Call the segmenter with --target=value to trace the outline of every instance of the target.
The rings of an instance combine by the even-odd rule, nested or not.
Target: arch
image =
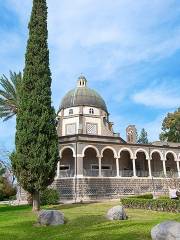
[[[149,160],[149,155],[147,151],[145,149],[141,148],[140,148],[136,150],[135,153],[135,157],[137,157],[137,153],[139,152],[143,152],[145,155],[147,160],[148,158]]]
[[[73,157],[75,157],[76,156],[74,148],[70,146],[65,146],[61,149],[60,149],[59,153],[61,159],[62,158],[62,154],[64,150],[69,149],[71,149],[73,153]]]
[[[85,156],[85,152],[88,148],[92,148],[96,151],[97,155],[98,158],[100,156],[99,151],[96,147],[92,145],[89,145],[85,147],[82,152],[82,156],[84,157]]]
[[[116,151],[113,147],[109,146],[104,147],[101,151],[101,156],[103,156],[103,152],[108,149],[113,151],[114,155],[114,158],[117,158],[118,157]]]
[[[131,159],[133,159],[133,154],[132,150],[126,147],[124,147],[120,149],[118,153],[118,157],[120,158],[121,152],[124,151],[128,151],[130,155]]]
[[[180,162],[180,154],[179,152],[178,159]]]
[[[173,155],[174,159],[174,161],[176,161],[178,156],[177,155],[176,153],[170,150],[168,150],[165,154],[165,159],[167,159],[167,154],[170,153]]]
[[[159,153],[160,159],[162,160],[163,159],[163,155],[161,151],[157,149],[153,149],[155,150],[152,150],[150,154],[150,158],[152,158],[152,154],[156,152]]]

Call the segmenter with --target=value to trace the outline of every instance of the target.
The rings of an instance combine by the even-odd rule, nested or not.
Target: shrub
[[[139,195],[135,196],[131,196],[130,198],[134,198],[143,199],[153,199],[153,194],[149,193],[147,194]]]
[[[157,198],[161,200],[166,200],[171,199],[169,197],[165,195],[162,195]]]
[[[46,205],[57,204],[59,201],[59,197],[60,199],[59,192],[58,194],[57,190],[48,188],[46,189],[40,193],[40,201],[42,205]]]
[[[127,208],[136,208],[153,210],[158,211],[178,212],[180,212],[180,202],[179,200],[163,199],[143,199],[135,198],[130,197],[132,198],[122,198],[121,201],[123,205]]]

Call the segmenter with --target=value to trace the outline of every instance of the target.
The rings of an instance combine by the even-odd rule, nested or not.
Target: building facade
[[[87,86],[87,81],[84,76],[80,76],[77,83],[77,87],[68,92],[62,100],[59,110],[57,120],[57,131],[59,138],[59,153],[60,159],[58,163],[56,175],[53,186],[60,191],[61,199],[73,199],[77,200],[113,198],[117,198],[122,195],[131,194],[138,194],[148,192],[155,192],[166,193],[170,185],[174,184],[180,188],[180,144],[156,142],[146,145],[136,143],[136,129],[134,125],[128,126],[126,130],[127,139],[123,140],[119,134],[113,132],[113,124],[109,119],[109,113],[105,101],[98,93]]]

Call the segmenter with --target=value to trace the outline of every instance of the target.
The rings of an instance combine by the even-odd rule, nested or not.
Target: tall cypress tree
[[[58,141],[55,124],[55,112],[51,105],[51,74],[49,64],[49,55],[47,39],[48,39],[47,20],[47,7],[46,0],[33,0],[33,6],[29,26],[29,38],[25,58],[25,66],[22,84],[18,87],[19,105],[19,110],[17,115],[16,138],[16,151],[13,157],[13,166],[18,180],[24,189],[33,195],[33,210],[39,210],[40,206],[39,199],[39,192],[51,184],[54,178],[58,157]]]

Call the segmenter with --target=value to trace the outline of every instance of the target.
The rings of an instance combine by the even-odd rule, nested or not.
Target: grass
[[[37,217],[31,210],[30,206],[9,207],[11,206],[0,206],[0,239],[3,240],[151,240],[150,231],[153,226],[165,220],[175,220],[180,221],[180,214],[150,211],[129,209],[126,210],[129,217],[129,219],[124,221],[106,221],[105,215],[108,209],[113,206],[118,204],[118,202],[106,202],[104,203],[77,204],[53,206],[53,209],[58,209],[63,211],[66,217],[66,224],[62,226],[52,227],[38,227],[34,226]]]

